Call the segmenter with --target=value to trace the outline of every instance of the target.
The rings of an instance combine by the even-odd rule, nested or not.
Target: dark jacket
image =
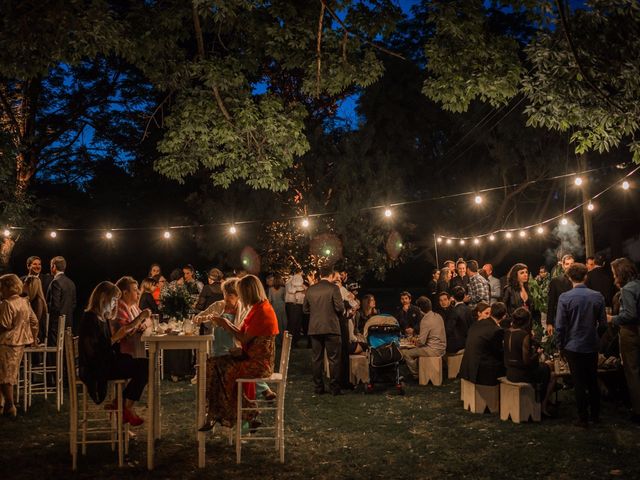
[[[610,269],[600,266],[596,266],[594,269],[587,273],[587,278],[585,284],[590,289],[600,292],[604,297],[606,306],[611,307],[613,296],[615,292],[615,288],[613,278]]]
[[[465,348],[468,329],[474,322],[472,313],[470,308],[463,303],[459,303],[452,308],[450,313],[446,319],[445,327],[447,339],[447,352],[453,353]]]
[[[557,312],[558,300],[561,294],[572,289],[572,282],[563,274],[552,279],[550,283],[548,297],[547,320],[547,324],[555,325],[556,314]]]
[[[217,301],[223,300],[224,298],[221,287],[221,282],[214,282],[213,284],[205,284],[198,298],[196,306],[196,310],[200,311],[204,310]]]
[[[412,328],[415,334],[419,334],[420,322],[424,315],[416,305],[409,305],[409,309],[405,312],[400,306],[396,313],[395,317],[398,321],[400,326],[403,332],[408,328]]]
[[[316,284],[309,287],[306,292],[303,305],[303,312],[310,315],[308,331],[308,335],[315,335],[330,334],[341,335],[340,320],[345,309],[340,290],[338,286],[324,279]]]
[[[159,314],[159,308],[152,294],[148,292],[143,292],[140,297],[139,303],[138,307],[142,310],[147,309],[151,310],[152,314]]]
[[[489,318],[474,323],[468,330],[466,343],[460,371],[461,377],[475,384],[494,386],[498,384],[498,378],[504,375],[503,346],[504,331],[497,325],[493,319]]]
[[[66,326],[75,325],[74,320],[74,314],[76,306],[76,287],[73,281],[67,277],[63,272],[54,278],[50,284],[46,295],[49,311],[51,325],[57,325],[57,318],[61,315],[66,315]],[[73,330],[78,331],[75,327]]]
[[[453,289],[457,286],[462,286],[468,294],[469,279],[470,278],[466,275],[462,277],[458,276],[453,277],[450,282],[449,287],[450,291],[453,292]]]
[[[516,309],[521,307],[525,307],[530,311],[532,311],[532,299],[530,294],[529,294],[527,302],[525,303],[522,298],[519,291],[518,291],[509,285],[504,289],[502,300],[506,307],[507,308],[508,316],[511,316]]]
[[[84,312],[79,328],[79,377],[86,384],[89,394],[96,404],[100,404],[105,399],[107,391],[107,378],[108,366],[115,362],[115,358],[119,354],[119,344],[111,346],[111,333],[107,322],[101,321],[93,312]]]

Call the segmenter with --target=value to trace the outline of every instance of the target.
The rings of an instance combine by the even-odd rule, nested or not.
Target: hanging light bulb
[[[310,224],[308,219],[306,218],[304,218],[301,223],[302,227],[304,228],[308,228]]]
[[[593,211],[595,208],[594,204],[590,201],[587,206],[587,208],[589,211]]]
[[[478,195],[477,194],[474,198],[474,200],[475,204],[479,205],[481,204],[483,200],[482,196]]]
[[[170,239],[171,237],[171,233],[169,231],[165,231],[163,234],[164,239]]]
[[[229,233],[233,235],[237,233],[237,227],[236,229],[235,225],[232,225],[229,229]]]
[[[512,233],[510,232],[506,232],[505,236],[507,239],[511,239],[512,237]]]
[[[51,231],[49,235],[52,239],[56,238],[57,236],[57,232],[55,231]]]
[[[568,222],[567,218],[563,217],[560,222],[562,226],[563,225],[567,225],[568,223]]]
[[[113,238],[113,233],[111,231],[107,231],[105,234],[105,238],[109,240]]]
[[[519,236],[522,238],[526,237],[526,231],[524,230],[520,230],[519,232]]]
[[[443,241],[442,237],[439,237],[438,235],[437,239],[437,243],[442,243],[442,239]]]
[[[575,186],[581,186],[583,183],[583,179],[579,176],[574,179]]]
[[[628,190],[630,187],[630,183],[626,180],[622,182],[622,186],[621,184],[623,190]]]
[[[3,234],[3,236],[7,238],[11,236],[11,231],[8,229],[4,229]]]
[[[474,238],[473,243],[476,245],[478,245],[480,242],[479,238]]]
[[[465,245],[465,240],[463,239],[460,240],[460,245]]]
[[[392,215],[392,210],[390,208],[386,208],[384,211],[384,216],[388,218],[390,218]]]
[[[493,234],[492,234],[489,236],[489,240],[492,241],[496,240],[495,239],[495,235]]]
[[[539,234],[543,234],[544,232],[544,228],[543,226],[539,226],[537,229],[537,233]]]
[[[446,241],[446,244],[450,245],[452,242],[452,241],[449,237]]]

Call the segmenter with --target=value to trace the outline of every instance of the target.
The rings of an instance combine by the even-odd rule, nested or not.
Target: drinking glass
[[[152,332],[154,335],[158,333],[159,325],[159,314],[152,314]]]

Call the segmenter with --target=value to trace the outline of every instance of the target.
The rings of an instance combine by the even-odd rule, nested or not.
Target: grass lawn
[[[44,480],[48,478],[199,478],[203,476],[221,478],[269,479],[308,478],[508,478],[547,478],[562,479],[585,478],[640,478],[640,428],[626,421],[626,413],[621,406],[604,402],[601,427],[584,430],[571,426],[576,414],[572,391],[560,392],[559,418],[536,424],[516,424],[500,421],[499,415],[478,415],[465,412],[461,406],[459,380],[446,382],[442,387],[407,385],[405,396],[397,396],[393,390],[367,395],[357,392],[338,397],[313,395],[309,349],[292,350],[285,420],[286,444],[286,464],[279,464],[271,443],[255,442],[243,448],[243,465],[235,465],[235,450],[222,437],[211,435],[208,440],[206,470],[197,469],[197,449],[193,432],[195,392],[190,384],[165,382],[163,386],[163,436],[157,446],[157,469],[152,473],[146,472],[146,431],[144,425],[136,430],[137,438],[132,441],[126,467],[118,469],[116,456],[108,446],[89,446],[87,457],[80,456],[78,474],[72,474],[68,442],[68,408],[57,414],[51,399],[47,404],[39,396],[26,416],[20,413],[16,420],[0,419],[0,479]]]

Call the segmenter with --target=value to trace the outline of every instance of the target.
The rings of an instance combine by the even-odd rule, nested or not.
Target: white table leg
[[[154,424],[156,419],[155,407],[156,385],[155,377],[156,365],[156,347],[155,342],[149,342],[149,368],[148,383],[147,416],[148,427],[147,440],[147,466],[148,470],[153,470],[154,466],[154,450],[155,432],[156,428]]]
[[[198,392],[197,405],[198,419],[196,428],[198,444],[198,464],[199,468],[205,468],[205,433],[197,430],[204,423],[205,419],[206,382],[206,346],[201,344],[198,350],[198,370],[197,381]]]

